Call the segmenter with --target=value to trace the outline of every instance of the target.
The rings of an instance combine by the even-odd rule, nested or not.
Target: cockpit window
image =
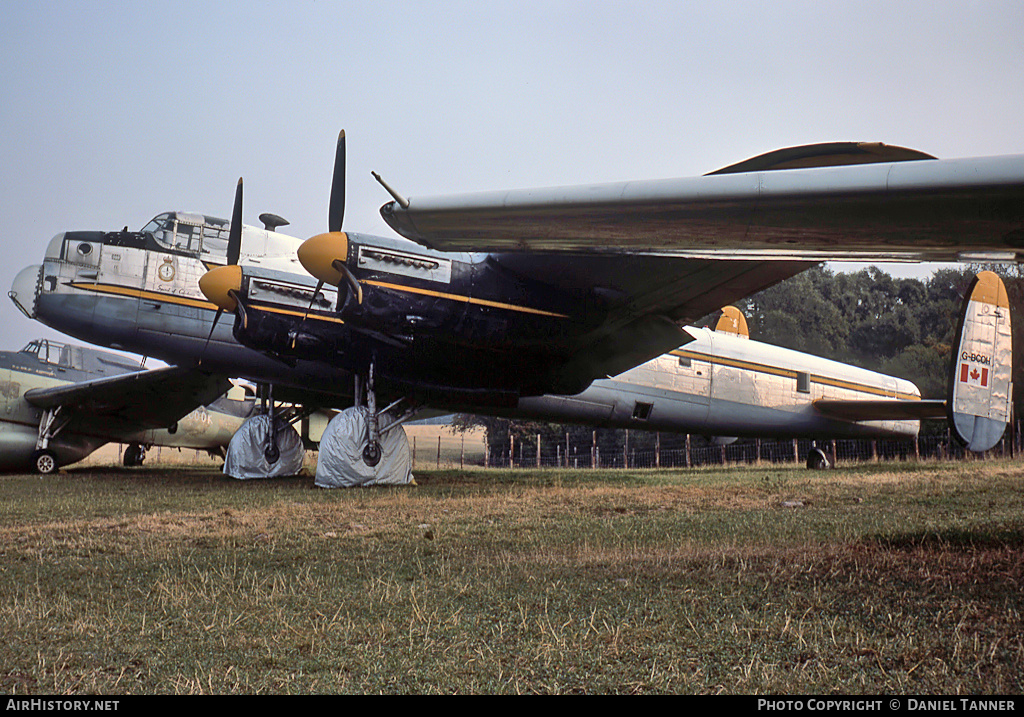
[[[174,217],[173,213],[164,213],[157,216],[143,227],[142,232],[152,234],[157,241],[166,246],[171,246],[173,242],[174,228]]]
[[[179,218],[176,223],[176,228],[174,238],[174,248],[184,251],[196,252],[200,251],[202,244],[202,226],[193,224],[186,222]]]
[[[212,217],[204,217],[205,222],[203,230],[202,252],[223,255],[227,255],[227,250],[230,222]]]
[[[171,212],[158,215],[145,226],[142,231],[151,233],[158,243],[170,249],[198,253],[226,254],[229,230],[229,222],[222,219],[200,215]]]

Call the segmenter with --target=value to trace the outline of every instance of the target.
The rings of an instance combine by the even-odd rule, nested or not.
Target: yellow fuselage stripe
[[[107,284],[98,284],[79,282],[73,282],[68,285],[74,288],[108,294],[150,301],[156,301],[212,311],[217,311],[219,307],[208,301],[140,289]],[[298,316],[307,316],[304,311],[279,308],[253,302],[248,305],[255,309],[280,314]],[[321,315],[310,312],[306,318],[340,324],[344,323],[340,318]]]
[[[522,306],[459,295],[375,280],[363,280],[362,283],[378,286],[384,288],[429,296],[476,305],[556,318],[569,318],[568,315],[541,310]]]
[[[374,280],[366,280],[362,282],[388,289],[435,297],[470,304],[556,318],[569,318],[569,315],[505,303],[396,284]],[[104,293],[171,303],[216,311],[217,307],[209,301],[116,285],[79,282],[72,282],[68,285],[74,288]],[[271,307],[264,304],[259,306],[261,310],[301,316],[305,313]],[[343,323],[340,319],[309,313],[310,318]]]
[[[725,366],[796,379],[800,371],[778,367],[737,359],[726,358],[682,349],[677,349],[669,353],[675,356],[703,361],[716,365]],[[885,397],[891,397],[903,400],[920,400],[920,396],[888,390],[882,387],[878,387],[846,380],[833,378],[811,373],[810,378],[811,382],[834,387],[848,389]]]

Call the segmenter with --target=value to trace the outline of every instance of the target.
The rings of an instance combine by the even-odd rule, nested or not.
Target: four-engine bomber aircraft
[[[747,343],[750,354],[726,358],[728,342],[684,325],[826,259],[1015,260],[1024,242],[1024,156],[941,161],[916,151],[876,144],[833,143],[780,150],[698,178],[407,200],[377,178],[395,199],[380,209],[385,220],[406,238],[383,238],[343,231],[345,133],[340,134],[326,232],[303,242],[274,231],[285,222],[275,215],[260,215],[267,228],[242,227],[242,180],[230,222],[200,215],[162,214],[140,232],[65,232],[51,240],[43,265],[26,268],[15,280],[10,296],[27,315],[81,339],[273,385],[277,397],[309,406],[339,406],[354,401],[367,413],[364,461],[373,466],[380,458],[381,421],[400,421],[421,407],[722,435],[895,435],[912,428],[861,422],[899,417],[909,421],[940,410],[888,377],[848,376],[855,369],[790,352],[769,356],[763,344]],[[622,387],[643,384],[644,401]],[[224,311],[234,314],[233,326],[217,322]],[[377,393],[396,401],[379,411]],[[912,401],[920,405],[917,414],[901,408]],[[836,401],[861,400],[841,410]]]
[[[236,391],[227,380],[176,367],[147,370],[127,357],[86,347],[39,339],[19,351],[0,351],[0,471],[32,469],[42,474],[53,473],[59,466],[77,462],[108,442],[128,443],[124,465],[141,465],[147,446],[185,447],[220,453],[227,445],[232,435],[255,408],[254,399]]]

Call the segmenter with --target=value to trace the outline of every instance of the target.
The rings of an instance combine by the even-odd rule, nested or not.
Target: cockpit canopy
[[[82,370],[84,367],[83,352],[81,347],[73,346],[58,342],[45,339],[38,339],[32,341],[19,352],[37,357],[40,362],[57,366]]]
[[[28,344],[18,353],[37,358],[39,363],[63,369],[70,369],[98,374],[118,374],[130,371],[139,371],[145,368],[144,363],[129,357],[102,351],[93,348],[74,345],[46,339],[35,339]]]
[[[158,215],[142,228],[142,232],[151,234],[159,244],[169,249],[194,253],[204,253],[226,255],[231,221],[203,215],[180,212],[167,212]]]

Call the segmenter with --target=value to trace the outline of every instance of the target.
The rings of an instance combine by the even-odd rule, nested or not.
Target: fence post
[[[688,468],[692,467],[691,454],[691,439],[690,434],[686,434],[685,445],[685,459],[686,467]]]
[[[540,434],[536,434],[536,467],[540,469],[541,461],[540,435]]]
[[[660,432],[656,432],[656,439],[655,462],[656,468],[660,468]]]
[[[794,438],[792,441],[793,449],[793,459],[795,463],[799,463],[798,440]]]
[[[438,435],[437,446],[436,462],[436,466],[439,470],[440,466],[441,444],[441,437],[442,436]]]

